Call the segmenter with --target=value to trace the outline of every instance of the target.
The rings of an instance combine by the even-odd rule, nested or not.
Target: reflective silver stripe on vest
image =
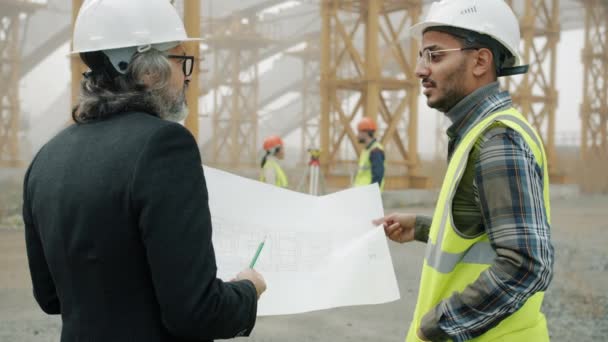
[[[427,264],[434,269],[441,273],[449,273],[453,271],[457,264],[461,263],[476,264],[483,264],[488,265],[494,262],[497,255],[489,242],[478,242],[471,246],[467,251],[460,253],[451,253],[443,251],[440,253],[432,253],[427,259]],[[436,249],[437,247],[433,245],[432,249]]]
[[[442,216],[440,228],[437,237],[437,241],[434,245],[430,240],[427,245],[425,258],[429,266],[441,273],[451,273],[458,263],[483,264],[491,264],[496,257],[496,253],[492,248],[490,242],[478,242],[471,246],[467,251],[460,253],[451,253],[442,251],[443,236],[445,231],[447,221],[452,208],[451,208],[456,185],[458,184],[463,174],[463,170],[466,166],[468,159],[463,157],[458,164],[452,189]],[[538,137],[528,124],[512,114],[498,115],[486,124],[482,131],[497,121],[510,121],[521,127],[534,141],[542,151],[542,144]],[[473,140],[463,155],[468,155],[471,149],[474,145],[475,140]],[[536,162],[541,164],[542,160]]]

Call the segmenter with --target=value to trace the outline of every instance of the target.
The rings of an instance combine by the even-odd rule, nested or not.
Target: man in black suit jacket
[[[212,232],[207,190],[197,144],[191,134],[177,122],[187,114],[184,94],[194,62],[179,42],[187,40],[185,32],[170,27],[181,20],[167,0],[93,0],[85,4],[76,23],[74,46],[90,69],[82,83],[80,103],[73,113],[75,124],[62,131],[42,148],[28,169],[25,180],[23,213],[28,257],[35,298],[46,314],[62,314],[63,325],[61,341],[202,341],[248,335],[255,325],[257,300],[266,287],[263,278],[254,270],[246,269],[228,283],[216,278],[216,262],[211,237]],[[112,31],[98,16],[110,14],[124,4],[147,13],[116,13],[116,20],[133,20],[139,15],[147,14],[147,19],[138,24],[117,22],[118,27],[128,27],[121,35],[111,36],[112,32],[91,32],[109,40],[100,42],[78,40],[94,29]],[[141,34],[148,22],[151,37],[146,45],[130,47],[128,26],[136,26]],[[154,41],[154,32],[164,29],[171,32]],[[86,44],[101,44],[96,51]]]

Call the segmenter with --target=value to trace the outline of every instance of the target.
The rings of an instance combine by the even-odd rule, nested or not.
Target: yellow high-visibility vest
[[[260,177],[260,181],[266,182],[265,176],[265,172],[268,168],[272,168],[275,174],[275,185],[279,187],[286,188],[288,187],[288,181],[287,177],[285,173],[279,164],[273,158],[268,158],[261,172]]]
[[[446,173],[432,221],[423,266],[418,298],[413,320],[410,327],[406,342],[419,341],[417,334],[422,318],[441,301],[449,297],[455,292],[462,293],[464,289],[475,281],[483,271],[490,267],[496,256],[486,233],[474,238],[463,237],[454,229],[451,205],[466,166],[470,151],[477,139],[494,123],[499,122],[521,134],[533,153],[536,162],[543,171],[543,194],[547,217],[550,223],[549,176],[546,155],[540,137],[534,129],[518,111],[511,108],[493,114],[475,125],[465,136],[453,154]],[[471,341],[533,341],[537,342],[550,341],[545,318],[540,310],[545,292],[538,292],[529,298],[521,308],[503,320],[498,325]]]
[[[372,182],[372,176],[370,156],[371,152],[375,149],[379,149],[384,152],[383,146],[376,140],[369,148],[364,149],[361,153],[359,160],[358,167],[358,171],[353,185],[356,187],[361,186],[370,185]],[[379,184],[381,192],[383,191],[385,182],[385,177],[383,176],[381,184]],[[385,174],[386,172],[386,166],[385,168]]]

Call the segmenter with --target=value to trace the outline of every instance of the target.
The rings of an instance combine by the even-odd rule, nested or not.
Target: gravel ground
[[[608,341],[608,253],[606,247],[608,243],[608,224],[606,212],[608,208],[608,197],[584,197],[573,200],[561,200],[553,202],[553,240],[557,255],[553,282],[545,297],[544,310],[548,320],[552,341]],[[259,318],[252,337],[240,339],[240,341],[262,342],[285,341],[303,342],[324,341],[344,342],[349,341],[402,341],[414,309],[424,246],[418,243],[400,245],[389,243],[402,297],[399,301],[382,305],[343,308],[290,316]],[[60,319],[44,315],[37,307],[32,297],[23,240],[23,232],[18,228],[5,224],[0,226],[0,328],[0,341],[38,342],[59,340],[60,330]],[[429,208],[419,207],[406,210],[412,212],[431,212]]]
[[[604,197],[588,197],[574,201],[558,202],[553,207],[553,240],[556,253],[555,275],[551,286],[547,292],[543,310],[547,316],[551,335],[555,341],[608,341],[608,251],[606,247],[608,243],[608,199]]]

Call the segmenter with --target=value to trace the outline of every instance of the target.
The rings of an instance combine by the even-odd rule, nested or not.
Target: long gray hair
[[[144,52],[135,54],[129,64],[125,74],[118,73],[113,67],[103,52],[94,52],[81,54],[81,58],[92,69],[85,76],[81,83],[79,103],[72,111],[72,116],[75,122],[84,123],[109,117],[117,114],[136,111],[143,112],[165,119],[178,119],[185,108],[185,102],[183,94],[172,90],[169,86],[171,75],[171,65],[164,53],[154,49],[150,49]],[[146,87],[145,80],[151,85]]]

